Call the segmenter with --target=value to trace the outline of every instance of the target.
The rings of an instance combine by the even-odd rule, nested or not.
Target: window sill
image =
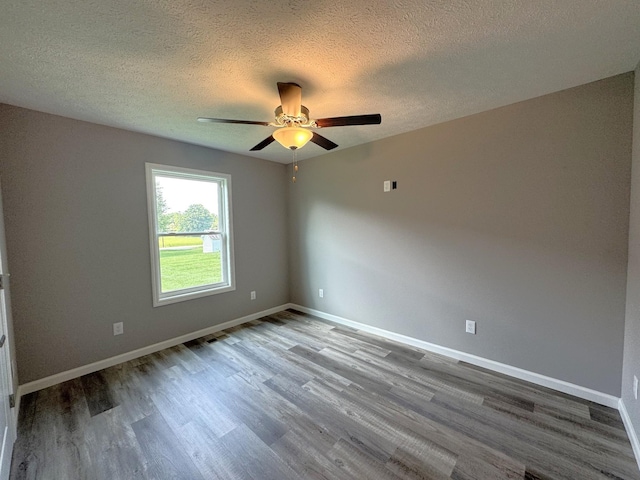
[[[198,298],[229,292],[235,290],[235,285],[230,285],[228,286],[216,287],[211,289],[201,290],[194,292],[179,293],[179,291],[174,294],[159,298],[153,298],[153,306],[158,307],[180,302],[191,300]]]

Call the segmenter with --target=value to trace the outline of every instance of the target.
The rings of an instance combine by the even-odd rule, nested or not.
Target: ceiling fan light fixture
[[[287,149],[295,150],[301,148],[309,142],[313,136],[313,132],[305,128],[293,126],[288,126],[277,129],[273,134],[274,139]]]

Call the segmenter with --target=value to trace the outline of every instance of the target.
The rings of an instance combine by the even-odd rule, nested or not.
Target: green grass
[[[162,292],[163,292],[222,282],[222,278],[220,252],[210,253],[203,253],[201,247],[197,247],[192,249],[178,250],[160,250],[160,259]]]
[[[170,247],[189,246],[201,246],[203,243],[202,238],[199,236],[185,237],[187,236],[170,236],[166,237],[161,237],[158,239],[160,248]]]

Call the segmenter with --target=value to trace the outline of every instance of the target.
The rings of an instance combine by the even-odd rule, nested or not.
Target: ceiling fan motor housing
[[[275,109],[275,122],[274,122],[276,126],[294,126],[313,127],[315,126],[315,122],[309,120],[309,109],[302,105],[300,107],[301,115],[297,117],[291,116],[284,113],[281,105]]]

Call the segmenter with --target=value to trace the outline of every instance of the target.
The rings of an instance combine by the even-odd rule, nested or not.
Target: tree
[[[159,232],[168,232],[171,221],[171,216],[168,212],[168,207],[164,198],[163,193],[162,187],[156,183],[156,198],[157,220],[157,227]]]
[[[202,204],[192,204],[187,208],[182,217],[181,231],[186,232],[198,232],[210,230],[214,221],[214,215],[209,212]]]
[[[168,214],[169,224],[168,228],[170,232],[179,232],[186,231],[182,229],[183,221],[183,214],[180,212],[172,212]]]

